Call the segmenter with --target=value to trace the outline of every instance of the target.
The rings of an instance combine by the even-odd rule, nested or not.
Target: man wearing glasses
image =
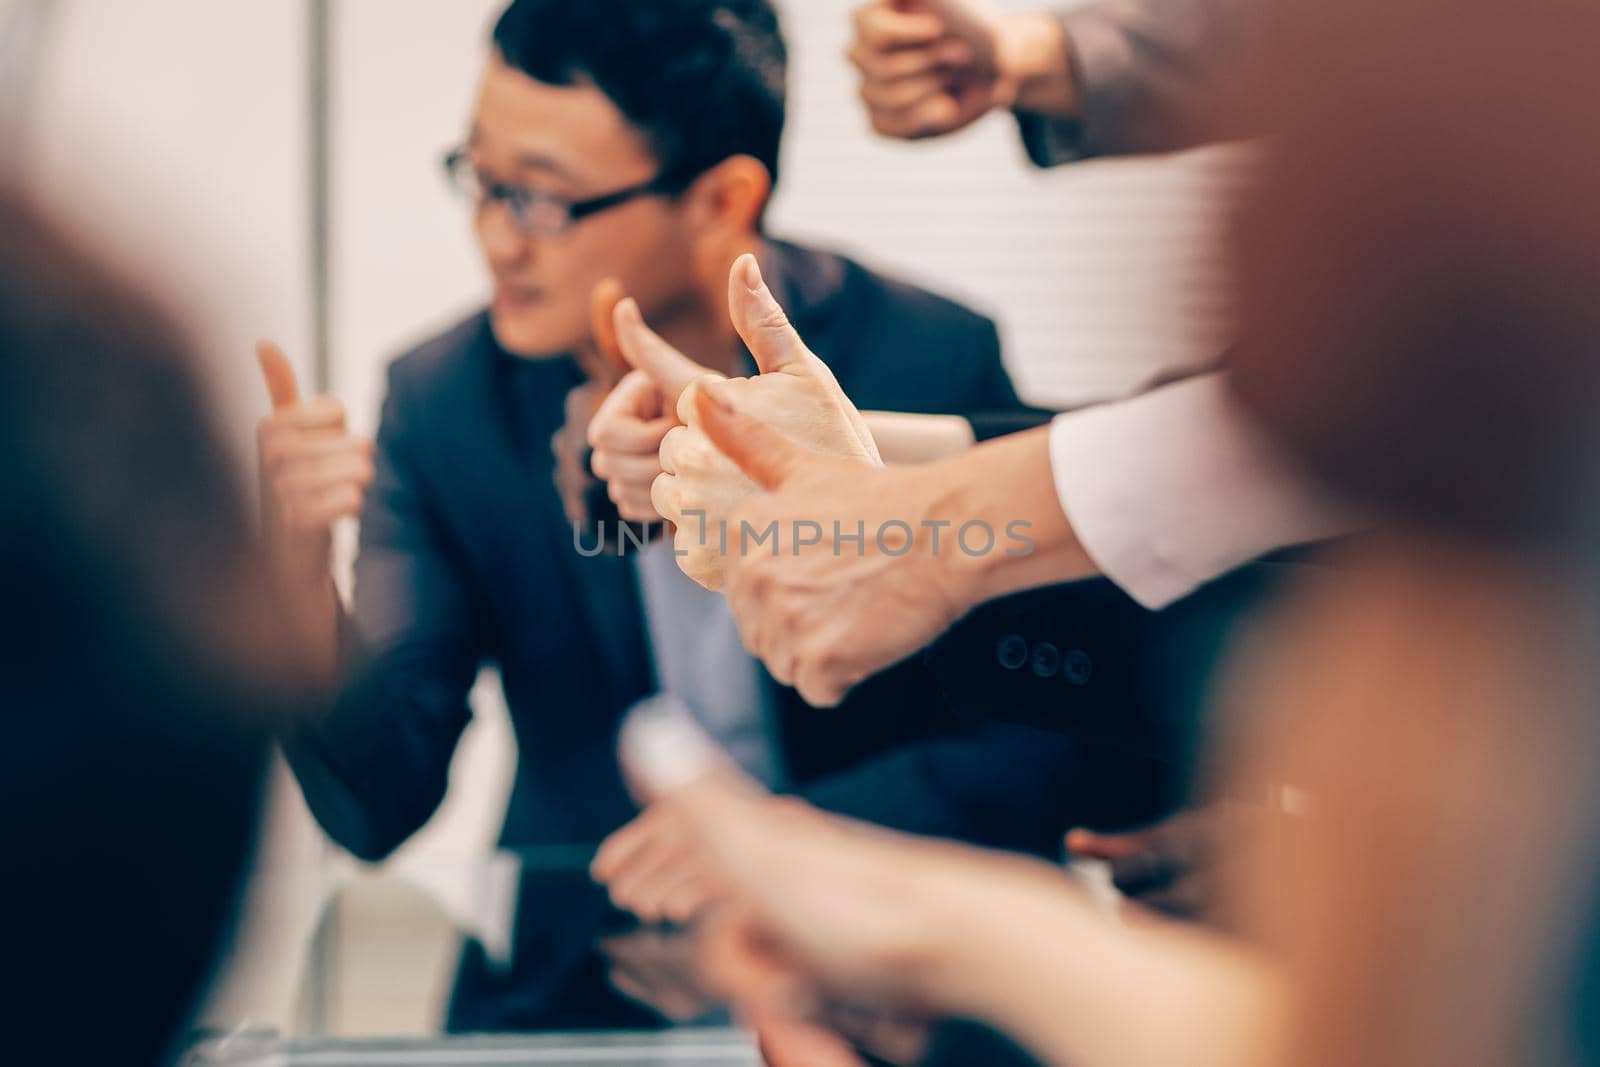
[[[445,794],[451,757],[471,714],[467,695],[484,664],[498,665],[519,748],[518,768],[499,842],[508,850],[564,850],[579,857],[567,882],[524,879],[517,912],[517,958],[502,966],[471,945],[464,956],[449,1024],[455,1029],[582,1028],[652,1022],[606,989],[592,947],[605,904],[587,881],[587,855],[638,815],[616,767],[616,730],[629,707],[652,696],[682,706],[758,780],[831,809],[901,828],[1039,852],[1058,846],[1065,808],[1093,787],[1067,740],[1005,725],[966,726],[939,712],[936,685],[917,665],[898,667],[865,684],[839,711],[817,714],[746,655],[724,601],[683,577],[666,542],[624,555],[588,553],[593,533],[574,530],[554,473],[552,438],[581,431],[605,362],[592,360],[591,293],[612,277],[679,351],[717,355],[719,372],[746,373],[750,360],[728,318],[728,268],[742,253],[755,252],[782,305],[852,398],[868,409],[932,413],[1020,409],[991,322],[945,300],[874,275],[851,261],[766,238],[761,222],[777,173],[785,107],[786,52],[770,0],[517,0],[501,17],[465,144],[446,161],[451,180],[467,197],[493,289],[488,309],[394,362],[375,446],[350,438],[336,400],[301,401],[279,353],[262,353],[275,408],[260,430],[269,527],[302,583],[306,616],[324,627],[340,681],[333,706],[285,745],[313,813],[334,839],[365,860],[383,859],[429,820]],[[360,513],[354,609],[345,617],[328,580],[329,524]],[[643,872],[670,868],[664,842],[639,835]],[[661,898],[654,917],[688,919],[693,909]]]

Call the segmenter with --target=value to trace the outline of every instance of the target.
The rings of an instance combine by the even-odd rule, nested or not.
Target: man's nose
[[[528,258],[532,250],[532,238],[520,228],[507,209],[500,205],[490,204],[481,209],[478,220],[479,239],[490,263],[497,266],[518,266]]]

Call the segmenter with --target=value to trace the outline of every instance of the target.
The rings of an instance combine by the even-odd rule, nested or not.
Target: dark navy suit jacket
[[[347,683],[331,712],[293,732],[285,747],[314,815],[335,840],[362,858],[380,860],[427,822],[445,794],[450,760],[470,716],[468,693],[481,667],[499,667],[520,756],[499,842],[507,849],[594,845],[636,814],[616,765],[616,731],[625,710],[656,687],[633,559],[579,554],[553,480],[552,436],[562,426],[564,395],[582,379],[572,359],[522,360],[503,353],[481,313],[392,363],[377,442],[376,475],[362,517]],[[863,683],[838,710],[817,711],[769,679],[787,773],[796,790],[821,806],[897,828],[1024,850],[1052,851],[1079,798],[1104,799],[1105,764],[1079,774],[1077,749],[1065,738],[1010,724],[965,722],[947,710],[932,675],[913,661]],[[1020,408],[991,321],[929,293],[878,276],[841,257],[773,243],[768,273],[798,329],[861,408],[948,414]],[[539,972],[500,983],[469,952],[453,1012],[456,1026],[475,1029],[638,1023],[576,988],[574,974],[592,966],[569,936],[568,956],[541,942]],[[572,912],[591,896],[569,885],[560,925],[564,931],[588,929]]]

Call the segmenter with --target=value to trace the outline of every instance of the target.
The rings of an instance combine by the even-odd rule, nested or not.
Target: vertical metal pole
[[[331,250],[333,0],[307,0],[306,134],[307,140],[309,291],[312,332],[312,381],[318,394],[332,391],[331,325],[332,321]],[[337,893],[328,898],[326,913],[316,926],[308,955],[306,1024],[311,1035],[326,1035],[331,1031],[340,913]],[[331,861],[333,848],[324,842],[324,860]],[[317,891],[321,893],[326,875],[319,871]]]
[[[331,346],[332,300],[331,288],[332,96],[333,0],[308,0],[308,105],[310,226],[310,273],[312,325],[312,378],[317,392],[330,392],[333,386]]]

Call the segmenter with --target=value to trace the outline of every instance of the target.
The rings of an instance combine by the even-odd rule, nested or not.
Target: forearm
[[[1084,551],[1055,493],[1047,427],[991,441],[927,468],[927,475],[937,495],[931,509],[936,520],[947,520],[957,532],[968,523],[981,522],[996,533],[995,549],[975,556],[961,549],[941,555],[960,598],[969,606],[1034,587],[1077,579],[1097,573],[1093,562]]]
[[[1238,125],[1222,103],[1227,75],[1237,69],[1242,40],[1259,15],[1259,0],[1100,0],[1054,16],[1061,51],[1053,60],[1056,80],[1040,79],[1032,92],[1020,92],[1015,106],[1030,157],[1039,166],[1052,166],[1087,158],[1174,151],[1217,140],[1255,135],[1256,130]]]
[[[1213,935],[1157,920],[1128,926],[1099,914],[1055,870],[1040,865],[998,861],[990,874],[953,901],[959,914],[946,914],[933,927],[944,932],[930,976],[932,993],[944,1011],[989,1022],[1025,1045],[1045,1062],[1080,1067],[1243,1067],[1274,1062],[1285,1010],[1278,981],[1265,962]]]
[[[332,840],[367,862],[382,860],[428,821],[442,799],[447,785],[448,763],[468,714],[463,705],[458,721],[438,730],[429,729],[424,717],[434,711],[400,695],[404,688],[373,672],[349,685],[333,709],[321,719],[300,724],[283,737],[283,749],[313,816]],[[408,717],[425,721],[414,729],[392,724]]]
[[[999,32],[999,62],[1013,88],[1014,98],[1012,106],[1021,111],[1052,118],[1071,119],[1079,116],[1080,102],[1072,70],[1068,40],[1061,19],[1052,12],[1018,12],[1004,17]]]
[[[306,637],[313,654],[311,665],[314,682],[330,694],[337,689],[341,658],[341,630],[345,612],[342,599],[331,574],[324,573],[318,577],[290,583],[292,587],[285,600],[294,616],[293,622]]]
[[[328,693],[321,713],[289,726],[282,736],[282,748],[314,817],[332,839],[362,859],[381,860],[426,822],[446,792],[449,760],[471,714],[465,697],[472,677],[465,664],[418,663],[414,652],[376,653],[362,642],[354,620],[342,611],[335,617],[340,661],[337,686]]]

